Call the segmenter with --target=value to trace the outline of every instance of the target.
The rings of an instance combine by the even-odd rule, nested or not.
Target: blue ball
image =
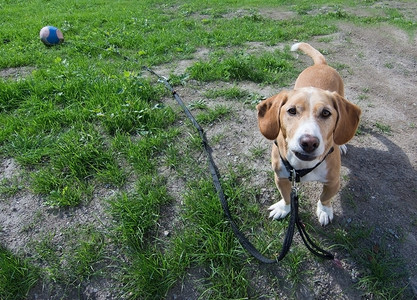
[[[62,32],[57,28],[53,26],[46,26],[41,29],[40,34],[40,38],[43,43],[48,46],[57,45],[63,42],[64,38]]]

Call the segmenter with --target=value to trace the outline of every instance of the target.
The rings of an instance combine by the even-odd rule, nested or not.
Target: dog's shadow
[[[348,145],[347,155],[342,158],[342,165],[349,170],[348,181],[350,182],[341,190],[341,203],[343,210],[344,216],[365,216],[367,221],[372,224],[379,225],[379,220],[386,219],[390,220],[391,225],[395,227],[395,218],[399,218],[404,219],[408,215],[410,219],[417,217],[411,213],[417,213],[417,173],[412,166],[408,157],[401,148],[384,135],[371,131],[367,135],[370,139],[374,147],[361,147]],[[397,216],[390,214],[394,209]],[[402,221],[400,226],[404,225]]]
[[[397,286],[406,287],[404,293],[413,298],[413,282],[408,282],[408,278],[416,276],[417,247],[417,172],[413,167],[407,154],[387,136],[371,130],[356,139],[356,145],[347,145],[347,155],[342,158],[342,166],[348,169],[346,177],[347,183],[340,192],[341,213],[336,218],[335,227],[340,226],[346,233],[353,246],[359,248],[354,250],[359,255],[353,255],[352,258],[360,269],[369,269],[369,257],[374,255],[385,260],[401,259],[401,261],[387,272],[386,276],[391,276],[390,272],[398,272],[397,267],[404,276],[399,276]],[[361,147],[359,143],[365,139],[368,147]]]

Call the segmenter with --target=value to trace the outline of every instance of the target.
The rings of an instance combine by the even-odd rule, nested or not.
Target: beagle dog
[[[300,178],[300,181],[318,181],[323,183],[323,189],[318,203],[316,212],[321,225],[324,226],[333,220],[332,198],[338,191],[340,187],[341,151],[346,151],[345,144],[353,137],[357,129],[361,112],[360,108],[344,98],[344,84],[338,72],[327,64],[323,55],[307,43],[297,43],[292,46],[291,51],[300,50],[312,58],[314,65],[307,68],[298,76],[293,90],[285,90],[263,101],[257,105],[258,123],[260,131],[267,139],[275,141],[272,147],[272,167],[275,173],[275,181],[282,197],[280,201],[274,204],[269,208],[271,218],[276,219],[284,218],[290,211],[290,195],[292,186],[288,166],[292,166],[294,170],[304,170],[308,169],[312,171]]]

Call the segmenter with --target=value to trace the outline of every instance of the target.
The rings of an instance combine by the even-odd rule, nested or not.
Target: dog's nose
[[[310,153],[314,151],[319,147],[320,143],[319,139],[316,137],[309,135],[305,134],[307,135],[304,135],[300,138],[299,143],[301,147],[305,152]]]

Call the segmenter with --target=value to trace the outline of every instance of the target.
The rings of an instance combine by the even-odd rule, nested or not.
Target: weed
[[[360,102],[361,101],[366,100],[370,97],[368,95],[364,94],[360,94],[358,98]]]
[[[79,226],[81,227],[68,229],[59,237],[54,233],[45,234],[43,238],[39,241],[34,242],[31,246],[35,249],[35,253],[34,258],[39,261],[43,261],[47,262],[47,266],[43,268],[43,274],[49,281],[58,282],[66,286],[77,286],[88,280],[92,276],[97,274],[96,267],[104,258],[104,251],[105,247],[103,234],[90,226]]]
[[[367,131],[366,126],[363,124],[359,124],[359,125],[355,133],[356,136],[359,136],[363,134]]]
[[[33,221],[24,225],[21,230],[22,232],[26,232],[27,233],[34,229],[37,225],[43,221],[44,217],[41,211],[39,211],[39,210],[35,212],[33,217]]]
[[[207,109],[208,107],[208,106],[205,100],[201,99],[194,101],[189,104],[189,108],[192,110],[197,109]]]
[[[212,144],[216,145],[217,144],[221,142],[221,141],[225,139],[225,135],[224,133],[220,133],[218,134],[213,136],[212,139]]]
[[[263,157],[263,156],[267,150],[264,148],[260,146],[256,146],[250,149],[249,150],[251,154],[251,158],[253,159],[257,159]]]
[[[318,39],[320,42],[326,43],[330,43],[333,39],[333,37],[322,37]]]
[[[332,236],[332,240],[336,241],[335,247],[341,247],[348,251],[357,251],[357,247],[360,241],[369,237],[372,232],[372,229],[362,227],[358,225],[353,225],[345,229],[341,227],[335,230]]]
[[[385,67],[389,69],[393,69],[394,68],[394,64],[392,62],[388,62],[384,64]]]
[[[390,134],[392,130],[391,131],[391,127],[389,125],[385,125],[379,122],[376,122],[374,126],[381,132],[386,134]]]
[[[185,85],[186,85],[186,83],[189,78],[188,79],[188,74],[176,75],[178,74],[170,74],[169,79],[169,81],[172,86]]]

